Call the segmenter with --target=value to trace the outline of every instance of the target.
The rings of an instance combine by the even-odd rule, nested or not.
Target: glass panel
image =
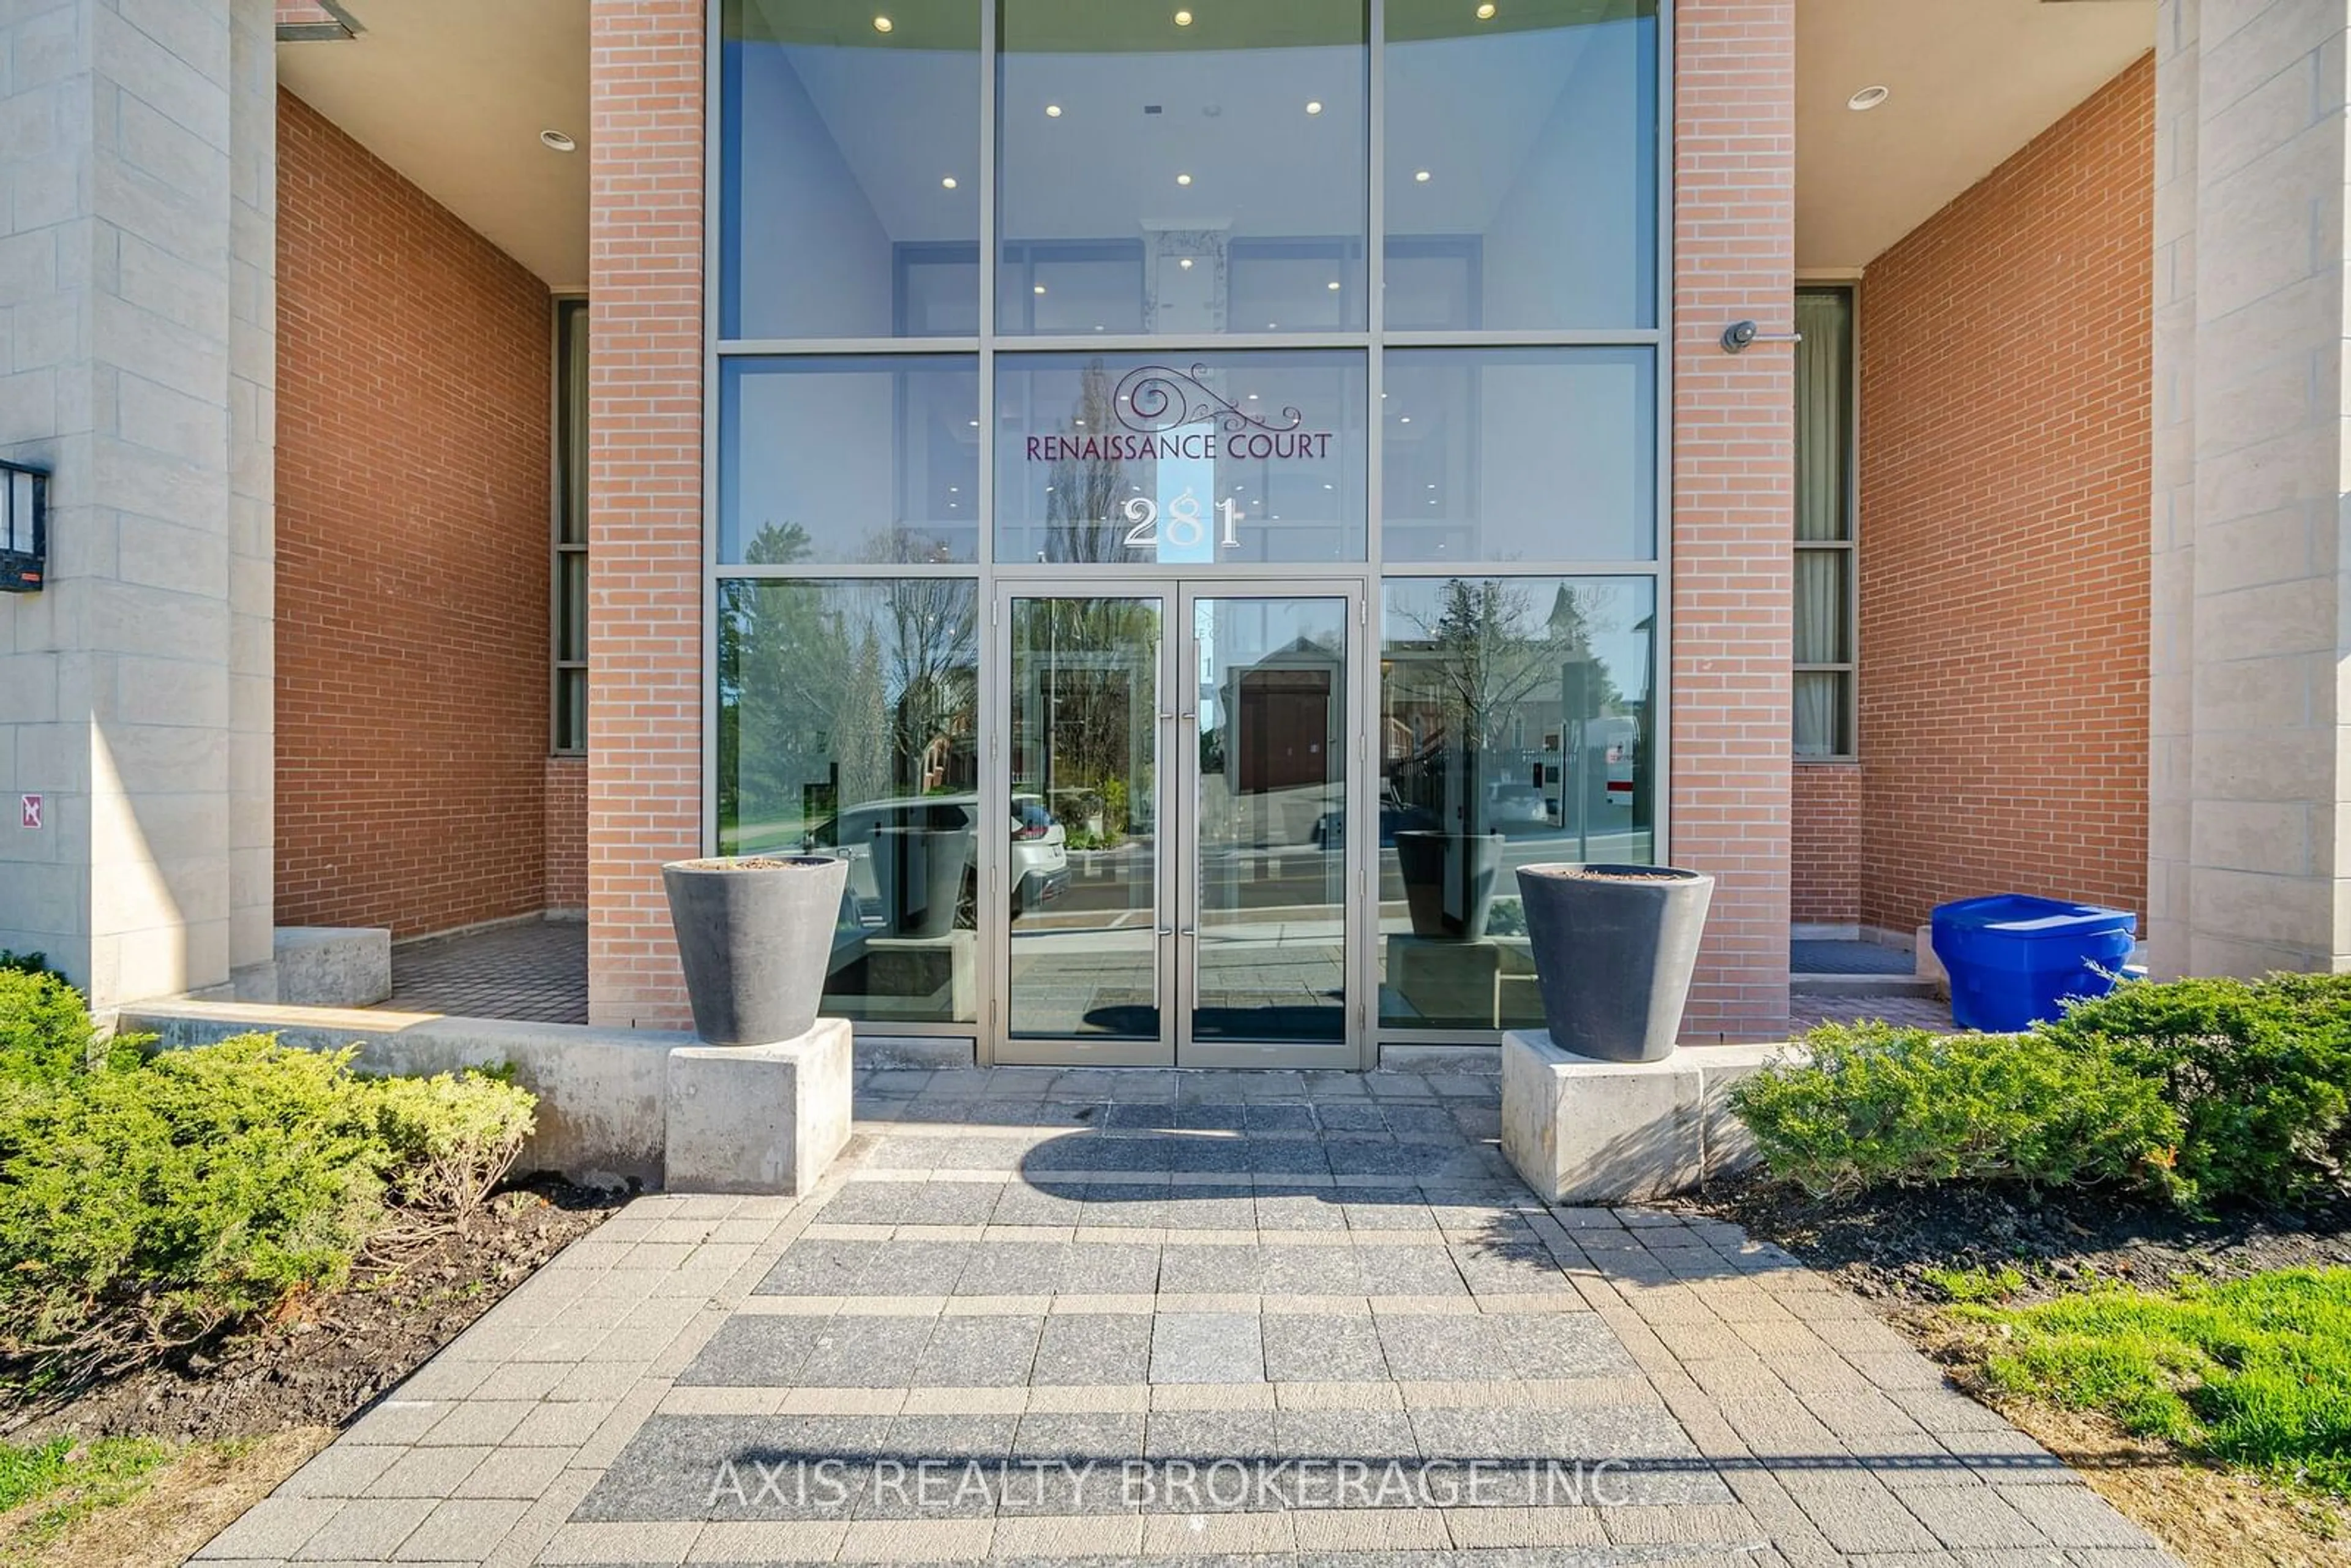
[[[1197,757],[1196,1002],[1191,1036],[1202,1040],[1332,1041],[1344,1039],[1344,959],[1347,928],[1344,841],[1348,605],[1343,599],[1218,598],[1196,601],[1192,626],[1197,647],[1196,708]]]
[[[1155,846],[1161,604],[1155,598],[1016,600],[1011,606],[1010,738],[1013,836],[1008,1027],[1013,1035],[1159,1040],[1162,1032]]]
[[[1806,672],[1794,674],[1794,755],[1801,758],[1851,756],[1852,748],[1846,735],[1846,684],[1850,677],[1845,672]]]
[[[1794,553],[1794,601],[1793,661],[1797,665],[1845,664],[1851,661],[1849,628],[1851,552],[1844,549],[1799,549]]]
[[[822,1007],[826,1014],[872,1021],[968,1022],[976,1019],[977,785],[976,585],[966,580],[911,579],[893,581],[727,581],[719,586],[718,829],[721,852],[835,852],[852,862]]]
[[[562,307],[562,322],[560,432],[561,472],[560,539],[566,544],[586,543],[589,381],[589,312],[585,301],[567,301]]]
[[[1360,351],[1283,351],[1220,354],[1210,363],[1134,355],[1011,354],[997,360],[997,559],[1005,562],[1322,562],[1364,559],[1366,368]]]
[[[1505,0],[1498,6],[1474,6],[1466,0],[1391,0],[1387,7],[1385,214],[1392,265],[1405,264],[1390,284],[1385,318],[1390,329],[1646,327],[1656,324],[1657,196],[1657,26],[1655,0]],[[1458,292],[1431,287],[1425,264],[1441,243],[1467,259]]]
[[[977,558],[978,501],[978,382],[976,359],[962,356],[831,356],[812,358],[731,358],[722,362],[719,470],[719,557],[725,562],[774,565],[801,562],[970,561]]]
[[[1851,295],[1847,290],[1799,290],[1795,303],[1795,326],[1802,340],[1795,348],[1796,414],[1796,538],[1801,541],[1844,540],[1851,537],[1849,444],[1853,432]]]
[[[557,672],[558,695],[554,749],[559,752],[580,752],[585,750],[587,743],[587,670],[569,669]]]
[[[557,651],[558,659],[564,662],[585,661],[587,657],[585,629],[587,607],[588,558],[584,551],[567,550],[559,555],[560,591]]]
[[[1655,355],[1646,349],[1403,350],[1387,354],[1383,413],[1383,551],[1391,561],[1446,562],[1647,559],[1655,555]]]
[[[885,5],[829,0],[723,0],[721,335],[727,338],[884,337],[977,327],[980,85],[978,7],[967,0],[891,0]],[[964,268],[910,285],[925,263],[935,263],[943,248],[960,247]],[[969,305],[950,305],[945,297],[960,289]]]
[[[998,109],[999,225],[1006,265],[998,282],[998,331],[1009,334],[1057,332],[1245,332],[1364,326],[1364,237],[1367,208],[1366,12],[1360,0],[1284,0],[1284,4],[1150,7],[1069,5],[1065,0],[1001,0]]]
[[[1387,1028],[1501,1029],[1541,1025],[1541,1013],[1514,873],[1520,865],[1553,862],[1650,862],[1654,855],[1654,584],[1646,579],[1392,580],[1384,586],[1379,816],[1381,1019]]]

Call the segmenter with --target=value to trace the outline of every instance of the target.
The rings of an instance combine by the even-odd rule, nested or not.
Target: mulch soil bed
[[[480,1208],[358,1264],[345,1288],[291,1303],[270,1323],[174,1355],[164,1362],[82,1391],[72,1400],[0,1408],[0,1437],[21,1443],[68,1431],[82,1437],[139,1436],[175,1442],[256,1437],[301,1427],[339,1427],[397,1384],[574,1239],[599,1225],[624,1201],[621,1196],[544,1177],[513,1185]]]
[[[2133,1203],[2110,1193],[2043,1193],[1961,1186],[1880,1192],[1845,1200],[1817,1200],[1751,1176],[1718,1186],[1692,1206],[1746,1227],[1750,1236],[1780,1244],[1810,1265],[1885,1308],[1944,1305],[1950,1298],[1925,1277],[1929,1270],[2012,1267],[2028,1281],[2027,1300],[2100,1279],[2160,1290],[2181,1276],[2220,1281],[2287,1267],[2351,1265],[2351,1196],[2298,1211],[2226,1212],[2200,1220],[2168,1206]]]

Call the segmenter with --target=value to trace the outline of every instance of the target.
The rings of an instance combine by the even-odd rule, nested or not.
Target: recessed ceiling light
[[[1181,186],[1189,186],[1192,183],[1192,177],[1187,173],[1179,173],[1176,177],[1176,183]]]
[[[1414,177],[1416,183],[1428,183],[1432,177],[1431,172],[1426,170],[1416,171]]]
[[[1341,282],[1337,280],[1332,280],[1326,286],[1329,290],[1333,291],[1337,291],[1341,289],[1342,286]]]
[[[875,31],[885,34],[892,31],[893,24],[887,16],[877,16],[873,18],[872,25]]]
[[[1481,21],[1492,19],[1497,13],[1497,6],[1489,0],[1488,3],[1479,5],[1474,13],[1477,19]]]
[[[1045,110],[1046,115],[1050,118],[1060,118],[1063,112],[1060,105],[1054,104],[1049,104]]]
[[[577,142],[574,137],[559,130],[547,129],[539,132],[539,139],[544,146],[555,152],[568,153],[576,151]]]
[[[1320,100],[1310,100],[1305,107],[1305,111],[1310,115],[1318,115],[1322,112],[1323,105]]]
[[[953,190],[957,188],[957,181],[952,176],[943,177],[942,185],[945,189]]]
[[[1187,271],[1194,267],[1194,259],[1189,257],[1184,257],[1179,260],[1179,267]]]
[[[1187,10],[1178,10],[1174,15],[1174,22],[1180,26],[1187,26],[1191,25],[1194,19],[1192,13]]]
[[[1045,295],[1047,291],[1047,287],[1041,284],[1034,285],[1034,294],[1040,296]]]
[[[1407,423],[1411,422],[1411,418],[1408,414],[1401,417],[1401,423]]]
[[[1876,108],[1885,102],[1890,95],[1890,89],[1882,85],[1871,85],[1855,92],[1848,99],[1847,107],[1854,111],[1865,111]]]

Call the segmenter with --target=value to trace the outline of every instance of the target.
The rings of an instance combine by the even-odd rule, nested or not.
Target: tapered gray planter
[[[848,869],[845,860],[808,856],[717,858],[666,863],[664,879],[697,1035],[711,1045],[768,1045],[796,1039],[812,1028],[819,1011]]]
[[[967,878],[973,866],[974,837],[968,828],[877,827],[871,841],[872,862],[887,932],[893,936],[924,938],[946,936],[952,931]]]
[[[1500,833],[1469,834],[1405,829],[1394,836],[1413,935],[1416,936],[1476,940],[1485,936],[1490,914],[1494,886],[1506,842]]]
[[[1544,864],[1520,868],[1517,873],[1545,1019],[1553,1044],[1577,1055],[1620,1062],[1658,1061],[1675,1049],[1714,885],[1709,875],[1675,868],[1597,864]]]

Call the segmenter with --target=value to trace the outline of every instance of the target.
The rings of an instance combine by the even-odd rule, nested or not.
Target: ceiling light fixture
[[[1178,10],[1174,15],[1174,22],[1180,26],[1187,26],[1191,25],[1194,19],[1192,12],[1186,10]]]
[[[873,27],[877,32],[886,34],[892,31],[893,24],[887,16],[876,16],[873,19],[872,24]]]
[[[1179,268],[1188,270],[1194,267],[1194,259],[1190,257],[1184,257],[1179,260]]]
[[[1342,286],[1341,282],[1337,280],[1332,280],[1327,285],[1327,288],[1332,291],[1337,291],[1341,289]]]
[[[1416,183],[1428,183],[1432,177],[1431,172],[1426,170],[1416,171],[1414,177]]]
[[[1181,186],[1189,186],[1192,183],[1192,176],[1187,173],[1179,173],[1176,177],[1176,183]]]
[[[1034,286],[1033,292],[1039,296],[1044,296],[1047,292],[1047,287],[1042,284],[1038,284]]]
[[[953,176],[943,177],[942,185],[944,189],[952,190],[956,189],[958,183]]]
[[[1477,19],[1482,21],[1490,20],[1497,15],[1497,6],[1489,0],[1486,3],[1479,5],[1474,13]]]
[[[1310,100],[1305,107],[1305,111],[1311,116],[1322,114],[1323,108],[1322,103],[1319,100]]]
[[[1854,93],[1847,100],[1847,109],[1856,111],[1867,111],[1883,104],[1890,95],[1890,89],[1882,85],[1871,85]]]
[[[1044,110],[1048,118],[1060,118],[1062,113],[1061,108],[1057,104],[1049,104]]]
[[[578,145],[574,137],[559,130],[547,129],[539,132],[539,140],[546,148],[558,152],[568,153],[576,151]]]

